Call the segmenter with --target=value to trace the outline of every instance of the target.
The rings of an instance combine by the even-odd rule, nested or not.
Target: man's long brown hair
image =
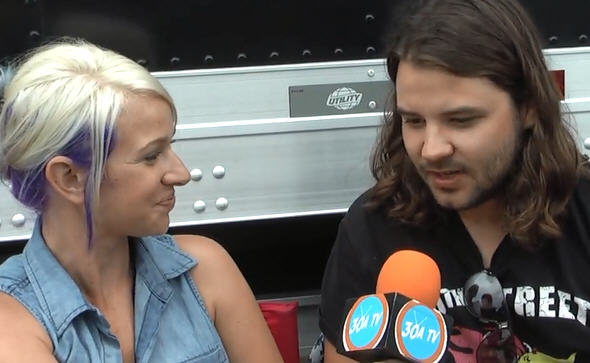
[[[521,151],[516,157],[511,174],[498,195],[506,201],[505,227],[515,241],[526,247],[534,247],[543,241],[561,236],[559,222],[583,168],[584,158],[578,149],[575,135],[560,109],[561,95],[545,63],[537,30],[529,16],[516,0],[432,0],[424,3],[415,14],[408,19],[397,34],[387,60],[388,74],[395,81],[400,60],[408,61],[419,66],[437,68],[462,77],[484,77],[509,94],[518,109],[532,111],[535,116],[534,125],[522,133]],[[409,158],[402,140],[400,115],[396,111],[396,96],[393,92],[385,113],[384,124],[372,157],[372,173],[377,180],[368,206],[384,208],[390,216],[404,223],[422,226],[432,225],[435,220],[435,201],[428,187],[419,175]]]

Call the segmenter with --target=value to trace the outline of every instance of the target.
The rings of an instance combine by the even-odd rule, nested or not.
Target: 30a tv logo
[[[446,349],[447,341],[447,331],[444,319],[441,313],[426,306],[415,300],[410,300],[402,307],[397,315],[395,322],[395,339],[398,350],[402,355],[410,360],[429,363],[438,362],[442,357]]]
[[[383,294],[374,294],[365,296],[358,298],[349,311],[344,325],[342,341],[345,350],[348,351],[371,349],[377,346],[381,340],[385,332],[389,319],[389,308],[388,303]]]

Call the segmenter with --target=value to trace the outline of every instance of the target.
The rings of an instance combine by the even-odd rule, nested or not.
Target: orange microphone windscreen
[[[412,250],[401,250],[391,255],[384,264],[379,274],[376,289],[376,293],[386,293],[397,292],[409,298],[415,299],[434,309],[439,298],[441,284],[439,268],[434,260],[426,254]]]

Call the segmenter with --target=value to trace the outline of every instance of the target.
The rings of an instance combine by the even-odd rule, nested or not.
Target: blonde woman
[[[164,234],[169,224],[169,213],[175,203],[174,188],[189,181],[188,171],[171,148],[176,122],[176,112],[172,99],[160,83],[143,68],[125,57],[81,41],[63,40],[36,50],[22,61],[12,76],[6,78],[0,122],[0,172],[18,200],[39,213],[33,233],[22,253],[7,260],[0,268],[0,362],[280,362],[281,358],[252,293],[230,256],[214,241],[198,236],[170,236]]]

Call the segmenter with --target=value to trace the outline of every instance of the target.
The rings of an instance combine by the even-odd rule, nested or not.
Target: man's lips
[[[444,175],[448,175],[460,172],[460,170],[456,169],[445,169],[441,170],[435,169],[427,169],[426,172],[428,173]]]
[[[458,182],[460,178],[464,173],[459,170],[431,170],[426,170],[426,172],[434,187],[447,189],[457,187]]]

